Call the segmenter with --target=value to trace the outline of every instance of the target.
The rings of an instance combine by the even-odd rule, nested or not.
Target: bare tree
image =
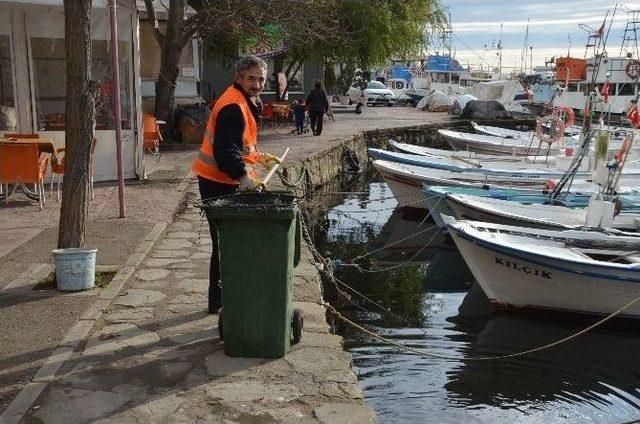
[[[247,39],[253,37],[261,38],[265,35],[264,26],[277,24],[281,32],[271,47],[284,53],[275,70],[277,81],[277,73],[283,71],[287,77],[287,82],[300,68],[304,60],[313,53],[313,44],[321,41],[327,43],[338,34],[333,27],[337,21],[334,16],[336,0],[267,0],[251,1],[229,0],[169,0],[166,22],[163,29],[160,24],[153,0],[144,0],[147,16],[154,29],[155,37],[159,44],[161,52],[161,63],[160,70],[156,83],[156,98],[155,113],[158,119],[171,122],[172,118],[175,89],[179,70],[178,64],[182,50],[189,40],[196,35],[203,39],[215,39],[217,51],[237,55],[238,49]],[[187,6],[192,6],[191,13],[187,17]],[[284,96],[286,90],[278,95]]]
[[[91,12],[92,0],[64,0],[65,24],[66,80],[65,143],[65,155],[66,167],[62,190],[62,200],[59,225],[58,248],[80,247],[84,246],[85,228],[88,212],[89,166],[95,119],[95,85],[91,79]]]

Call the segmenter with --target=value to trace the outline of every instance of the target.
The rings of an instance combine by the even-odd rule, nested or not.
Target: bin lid
[[[250,219],[254,219],[259,216],[262,219],[293,219],[297,210],[297,204],[296,197],[292,192],[286,191],[268,191],[266,192],[244,192],[205,201],[201,207],[210,218],[217,219],[231,218],[240,219],[245,218]]]

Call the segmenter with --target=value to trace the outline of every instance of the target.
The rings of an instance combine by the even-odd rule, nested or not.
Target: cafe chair
[[[11,133],[4,133],[4,138],[7,139],[26,139],[30,140],[33,139],[38,139],[40,138],[40,134],[34,133],[29,134]]]
[[[51,163],[51,167],[50,196],[53,197],[54,177],[57,176],[57,201],[60,201],[61,195],[61,180],[66,168],[66,161],[65,148],[58,148]],[[93,168],[96,144],[97,144],[97,140],[93,137],[91,148],[89,166],[88,175],[89,173],[89,194],[91,199],[94,200],[93,179]]]
[[[166,122],[157,120],[155,116],[148,114],[143,114],[143,149],[151,153],[155,156],[157,163],[159,163],[161,154],[159,148],[160,142],[163,141],[159,125],[163,124]]]
[[[37,144],[0,144],[0,183],[3,184],[5,193],[5,203],[8,203],[8,184],[34,184],[36,188],[36,192],[38,196],[39,209],[42,210],[45,203],[44,188],[44,174],[51,158],[45,155],[41,160]]]

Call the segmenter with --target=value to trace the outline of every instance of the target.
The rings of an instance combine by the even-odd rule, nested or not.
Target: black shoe
[[[222,307],[222,304],[211,305],[211,303],[208,308],[208,313],[211,314],[217,315]]]

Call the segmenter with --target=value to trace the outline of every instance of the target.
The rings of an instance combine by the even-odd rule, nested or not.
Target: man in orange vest
[[[243,56],[235,64],[235,82],[217,100],[210,115],[201,147],[191,169],[198,177],[200,195],[203,200],[231,194],[239,191],[260,190],[264,185],[257,177],[255,166],[259,163],[268,168],[275,162],[279,162],[278,158],[267,153],[261,153],[257,150],[258,120],[262,110],[262,105],[258,96],[263,91],[266,81],[267,65],[261,58],[254,56]],[[217,232],[213,222],[209,221],[212,244],[212,254],[210,268],[209,303],[208,307],[209,313],[217,313],[222,305],[220,279],[218,244]]]

